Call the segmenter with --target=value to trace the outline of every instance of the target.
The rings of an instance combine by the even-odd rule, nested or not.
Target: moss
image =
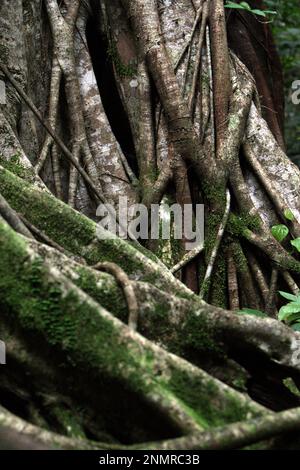
[[[152,165],[148,164],[147,168],[144,169],[145,174],[141,174],[140,178],[137,183],[136,183],[143,200],[148,201],[146,200],[152,199],[153,187],[154,183],[156,182],[159,175],[159,171],[158,168]],[[144,149],[140,149],[139,154],[139,159],[143,159],[146,160],[146,155],[144,155]]]
[[[171,242],[172,246],[172,252],[174,263],[175,264],[177,263],[185,256],[186,252],[184,248],[183,243],[181,239],[178,239],[172,238]]]
[[[243,403],[240,397],[228,388],[220,389],[220,383],[198,369],[190,373],[174,365],[174,358],[168,364],[164,358],[162,362],[162,373],[155,376],[153,372],[161,366],[160,359],[146,343],[131,340],[128,330],[123,331],[121,323],[108,314],[98,305],[79,291],[57,271],[52,269],[38,256],[28,249],[25,241],[5,224],[0,222],[0,280],[1,302],[8,311],[12,320],[22,328],[25,336],[29,332],[39,340],[50,346],[52,351],[63,352],[69,366],[75,368],[77,374],[80,369],[104,382],[121,384],[124,389],[146,397],[149,392],[154,393],[162,387],[166,389],[168,394],[183,403],[186,411],[200,423],[207,427],[245,419],[252,401]],[[204,339],[199,327],[203,326],[202,316],[195,324],[191,318],[187,319],[185,338],[189,333],[192,343],[203,345]],[[82,274],[81,284],[88,283],[92,279]],[[156,313],[161,319],[165,311],[157,309]],[[66,423],[70,420],[70,416],[63,416]],[[209,336],[204,340],[214,342],[213,338]],[[93,284],[91,289],[96,294]]]
[[[156,255],[161,261],[165,265],[169,268],[171,268],[175,263],[173,255],[172,242],[172,241],[168,239],[169,240],[157,239],[156,242],[155,253]]]
[[[247,404],[243,405],[237,396],[228,388],[227,393],[221,394],[219,387],[215,381],[206,377],[189,375],[184,371],[177,371],[172,376],[167,388],[171,389],[176,396],[183,400],[186,405],[191,408],[196,415],[202,419],[200,423],[203,427],[208,428],[222,425],[248,419],[249,408]]]
[[[140,330],[141,334],[145,333],[148,339],[155,341],[160,340],[163,344],[165,348],[177,354],[182,350],[181,345],[179,341],[176,329],[176,325],[173,325],[170,321],[170,304],[163,299],[159,298],[154,300],[151,306],[151,311],[147,314],[149,318],[149,323],[146,321],[145,328]]]
[[[1,165],[5,168],[19,177],[28,181],[32,183],[35,180],[36,176],[33,168],[27,168],[21,163],[20,154],[16,154],[7,159],[0,155],[0,165]]]
[[[18,180],[12,173],[4,170],[0,171],[0,182],[1,192],[16,211],[19,212],[34,225],[44,232],[52,239],[67,250],[76,255],[85,257],[88,263],[92,265],[102,261],[110,261],[115,262],[117,255],[119,263],[128,274],[134,273],[143,272],[145,268],[144,264],[135,257],[135,249],[138,249],[142,253],[156,263],[158,259],[146,249],[135,243],[134,245],[120,239],[109,240],[111,239],[99,240],[96,237],[96,224],[92,220],[77,212],[47,192],[38,191],[26,182]],[[158,276],[154,275],[156,282]]]
[[[25,330],[33,332],[43,338],[47,343],[64,351],[69,362],[74,367],[81,365],[85,370],[96,371],[114,377],[117,381],[126,372],[130,385],[137,390],[146,389],[145,381],[139,372],[141,366],[150,372],[152,354],[147,351],[147,357],[143,356],[137,346],[123,341],[113,319],[104,313],[100,316],[96,306],[82,299],[76,291],[50,278],[48,268],[38,256],[32,260],[28,255],[25,243],[5,225],[0,224],[0,252],[1,256],[0,275],[0,291],[4,293],[2,297],[2,303],[10,310],[12,315],[17,316],[19,325]]]
[[[81,252],[84,258],[85,258],[89,265],[93,265],[99,262],[107,261],[111,262],[115,262],[117,258],[118,263],[127,274],[138,272],[143,270],[143,264],[134,258],[133,254],[134,252],[130,250],[125,250],[125,242],[119,239],[111,240],[98,240],[97,238],[93,238],[92,242],[88,245],[83,247]]]
[[[86,436],[74,413],[74,411],[62,406],[57,406],[52,408],[51,413],[53,417],[58,423],[61,429],[60,430],[63,434],[72,438],[81,438],[85,440]]]
[[[199,286],[201,287],[204,281],[205,274],[206,272],[206,267],[204,263],[199,263],[198,271],[199,281]],[[204,286],[205,295],[207,292],[206,287]]]
[[[224,244],[222,244],[220,248],[220,253],[217,257],[216,262],[216,266],[213,273],[212,280],[210,296],[210,303],[221,308],[227,309],[227,270],[226,263],[224,255]]]
[[[81,255],[81,247],[90,243],[95,238],[95,224],[89,219],[73,210],[65,204],[46,192],[36,190],[26,181],[20,180],[8,171],[0,170],[0,183],[1,191],[3,195],[17,212],[21,213],[33,224],[46,233],[49,237],[74,254]]]
[[[43,265],[42,260],[37,259],[27,264],[27,269],[19,277],[20,293],[12,295],[10,290],[8,296],[8,303],[13,306],[18,305],[19,300],[19,294],[23,295],[23,300],[22,307],[19,312],[19,316],[20,324],[26,329],[36,329],[42,331],[47,331],[47,338],[52,345],[63,344],[65,348],[71,347],[77,342],[76,333],[76,326],[68,312],[64,315],[61,314],[61,308],[60,304],[62,295],[61,290],[54,286],[48,286],[45,293],[43,277]]]
[[[242,391],[247,393],[248,389],[247,383],[248,379],[242,374],[239,376],[235,377],[232,381],[232,386],[238,390]]]
[[[207,421],[202,418],[201,414],[197,413],[188,403],[189,403],[189,401],[181,399],[176,395],[170,391],[170,385],[168,382],[168,387],[165,387],[161,386],[160,388],[160,392],[166,396],[169,400],[175,399],[176,401],[185,412],[188,415],[202,428],[204,429],[208,428],[208,424]],[[171,389],[173,389],[173,385],[175,381],[171,381]]]
[[[203,280],[202,285],[201,283],[202,297],[203,300],[207,299],[207,298],[209,294],[211,283],[211,278],[209,279]]]
[[[203,285],[203,299],[207,299],[210,292],[211,296],[211,302],[212,304],[220,307],[227,308],[227,296],[226,273],[226,264],[224,254],[226,244],[226,240],[223,240],[219,250],[219,254],[216,260],[213,276]],[[219,214],[209,214],[206,223],[206,234],[204,247],[205,249],[205,256],[208,263],[213,249],[215,245],[218,231],[223,217]],[[203,273],[202,280],[204,275]]]
[[[218,214],[214,214],[210,213],[206,218],[205,231],[205,239],[204,246],[206,258],[209,259],[211,253],[214,247],[219,227],[222,221],[222,215]]]
[[[101,274],[101,279],[97,281],[94,274],[83,267],[80,267],[74,271],[78,274],[78,278],[73,280],[74,284],[76,285],[84,291],[104,308],[111,312],[122,321],[126,323],[128,318],[128,311],[125,298],[121,288],[118,287],[112,277],[104,273]]]
[[[102,261],[117,262],[124,271],[134,279],[148,282],[168,292],[174,291],[174,285],[176,281],[172,282],[172,276],[165,271],[166,276],[162,276],[164,268],[156,256],[137,243],[119,239],[105,239],[101,240],[97,238],[97,227],[96,223],[73,209],[47,192],[42,191],[35,188],[27,182],[19,178],[9,171],[0,168],[0,184],[1,192],[15,210],[20,213],[30,222],[69,252],[85,259],[90,266]],[[175,286],[176,294],[181,297],[192,299],[193,295],[185,290]],[[157,265],[151,264],[149,260],[153,261]]]
[[[205,197],[208,201],[214,205],[221,206],[225,207],[226,203],[226,189],[223,184],[219,184],[211,185],[211,184],[204,181],[201,182],[201,187],[205,196]]]
[[[187,350],[192,348],[209,353],[213,352],[219,356],[223,354],[221,350],[214,344],[215,340],[212,330],[208,332],[202,331],[202,325],[199,330],[199,321],[195,319],[195,326],[192,320],[182,332],[182,325],[170,322],[170,310],[173,306],[163,297],[161,296],[152,300],[150,309],[144,317],[144,327],[141,327],[140,333],[146,335],[148,339],[156,341],[160,339],[163,343],[164,347],[174,353],[179,355],[184,354]],[[101,274],[101,279],[97,281],[93,273],[88,270],[84,267],[80,267],[74,271],[78,276],[73,282],[106,309],[123,322],[127,324],[128,316],[128,311],[126,302],[122,289],[117,286],[114,280],[108,275],[104,273]],[[197,333],[191,338],[190,333]],[[203,329],[207,328],[206,322]],[[143,311],[139,314],[143,315]]]
[[[296,260],[288,260],[287,265],[286,267],[290,270],[295,272],[296,273],[300,273],[300,262]],[[278,264],[281,265],[281,263]]]
[[[107,52],[108,56],[110,57],[114,65],[116,72],[120,78],[122,78],[127,77],[132,78],[136,75],[137,71],[135,66],[131,64],[124,64],[121,59],[118,50],[116,42],[114,40],[110,40],[109,47],[108,45]]]
[[[218,345],[215,335],[213,325],[207,320],[202,316],[196,316],[194,311],[186,316],[185,322],[183,327],[180,333],[180,340],[183,350],[190,350],[188,349],[196,350],[198,354],[204,353],[208,355],[212,355],[218,357],[224,357],[224,353],[222,349]]]
[[[234,246],[233,255],[234,261],[239,272],[247,272],[248,268],[248,264],[247,260],[239,243],[235,243]]]
[[[253,216],[244,213],[240,215],[238,215],[231,213],[227,224],[226,231],[232,235],[239,237],[243,236],[246,229],[250,229],[250,230],[254,231],[260,227],[260,221],[258,216]]]

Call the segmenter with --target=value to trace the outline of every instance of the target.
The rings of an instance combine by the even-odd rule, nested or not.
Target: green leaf
[[[252,9],[250,5],[246,2],[242,2],[238,3],[230,1],[227,1],[226,5],[225,3],[225,8],[236,9],[241,9],[245,11],[251,12],[253,14],[265,17],[268,15],[273,15],[278,13],[276,11],[268,10]]]
[[[300,297],[296,297],[298,296],[282,291],[279,291],[279,294],[284,298],[288,300],[293,301],[295,302],[300,301]]]
[[[239,5],[231,4],[227,4],[223,7],[233,9],[242,9],[244,8]]]
[[[240,4],[239,4],[232,2],[228,2],[225,6],[225,8],[236,9],[240,9],[245,10],[245,9],[249,10],[250,9],[246,8]]]
[[[271,10],[264,10],[264,12],[268,15],[277,15],[277,11]]]
[[[264,318],[268,316],[266,313],[258,310],[247,308],[243,308],[243,309],[236,312],[239,314],[244,314],[253,315],[258,317],[262,317]]]
[[[257,15],[265,17],[267,16],[265,12],[266,11],[254,9],[250,11],[252,12],[252,13]]]
[[[292,221],[296,218],[295,217],[293,213],[290,209],[286,209],[284,212],[284,216],[287,220]]]
[[[290,391],[291,392],[295,395],[299,397],[300,397],[300,391],[291,377],[287,377],[289,378],[283,379],[283,383]]]
[[[295,331],[300,331],[300,322],[296,322],[298,323],[294,323],[292,326],[291,324],[291,328]]]
[[[240,4],[244,9],[252,11],[251,10],[251,9],[250,5],[246,2],[240,2]]]
[[[292,242],[290,242],[292,246],[293,246],[298,250],[296,251],[300,252],[300,237],[296,239],[291,241]]]
[[[285,320],[290,324],[292,324],[299,321],[300,323],[300,313],[298,312],[296,313],[290,314],[287,316]]]
[[[269,15],[276,15],[277,13],[276,11],[266,10],[262,10],[254,9],[250,11],[253,12],[251,13],[265,17],[267,17]]]
[[[282,224],[280,224],[272,227],[271,230],[272,234],[274,237],[278,242],[282,242],[287,236],[289,234],[289,230],[288,227]]]
[[[278,319],[281,321],[285,320],[292,314],[300,312],[300,304],[295,302],[296,303],[292,302],[284,306],[279,310]]]

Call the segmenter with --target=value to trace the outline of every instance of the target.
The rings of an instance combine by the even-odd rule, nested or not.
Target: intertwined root
[[[291,224],[291,231],[296,237],[298,232],[299,200],[296,190],[299,184],[299,171],[286,157],[261,116],[258,95],[253,78],[247,69],[235,55],[228,52],[225,28],[223,1],[200,2],[194,23],[183,18],[181,26],[186,32],[191,25],[187,41],[181,46],[179,36],[169,30],[172,20],[183,5],[157,8],[153,0],[144,4],[139,0],[132,2],[122,2],[132,21],[134,32],[138,36],[148,72],[154,82],[160,101],[156,125],[158,158],[163,160],[156,182],[146,192],[145,203],[149,205],[161,198],[172,180],[176,189],[177,202],[187,202],[194,188],[188,187],[186,165],[196,171],[199,187],[207,205],[208,221],[211,215],[210,232],[206,235],[210,239],[205,252],[206,273],[209,274],[219,251],[230,245],[233,237],[233,246],[227,249],[232,253],[238,251],[245,261],[244,266],[240,266],[236,256],[231,255],[231,277],[236,277],[236,287],[226,272],[226,279],[222,279],[224,292],[229,285],[236,299],[229,298],[227,305],[261,307],[274,317],[276,313],[276,299],[274,293],[281,283],[298,292],[297,279],[299,271],[299,260],[288,253],[272,236],[269,226],[284,218],[284,211],[288,208],[296,215]],[[126,30],[126,44],[130,44],[132,34],[114,11],[119,3],[115,0],[114,6],[108,6],[108,16],[113,18],[110,25],[117,43],[121,54],[124,48],[124,37],[117,32]],[[129,118],[134,129],[138,128],[137,113],[131,116],[129,104],[133,98],[129,86],[130,78],[121,77],[123,99],[128,105]],[[205,88],[195,87],[195,76],[199,71],[202,82],[206,68],[210,73],[213,95],[206,94]],[[204,275],[200,288],[201,294],[214,302],[213,292],[219,287],[210,283],[210,276]],[[277,266],[269,270],[262,269],[260,262],[252,252],[252,244]],[[221,229],[227,190],[231,192],[231,215],[223,233]],[[149,149],[149,129],[143,129],[139,139],[139,149],[143,145]],[[149,181],[154,161],[150,160],[147,171],[143,166],[143,180]],[[279,182],[274,177],[274,163],[269,154],[273,155],[279,167]],[[184,168],[184,185],[180,184],[182,177],[178,171],[178,155]],[[183,98],[185,88],[191,89],[190,100]],[[204,24],[209,30],[205,45],[203,41]],[[243,154],[251,165],[251,170],[244,168]],[[192,114],[188,102],[198,103]],[[287,175],[293,175],[293,184],[289,185]],[[148,105],[144,112],[144,118],[151,107],[147,99]],[[161,28],[166,40],[160,42]],[[203,143],[199,145],[199,125]],[[287,272],[292,270],[296,275],[295,279]],[[254,273],[262,273],[258,282]],[[218,270],[219,256],[214,270]],[[241,287],[247,295],[240,295]],[[241,245],[239,238],[248,242]],[[143,76],[138,77],[144,85]]]
[[[130,329],[101,307],[105,304],[126,321],[127,301],[115,277],[98,271],[36,241],[31,241],[15,232],[2,220],[0,229],[1,249],[1,289],[4,293],[1,302],[5,314],[0,336],[6,340],[8,359],[20,367],[26,367],[31,377],[31,395],[37,386],[38,402],[32,401],[29,415],[32,422],[46,426],[50,416],[60,416],[58,410],[67,408],[74,418],[73,427],[84,437],[86,428],[99,439],[109,440],[118,447],[116,440],[122,441],[129,431],[126,427],[121,431],[118,423],[111,423],[112,413],[124,414],[124,419],[138,427],[143,441],[189,435],[196,435],[194,446],[211,445],[207,434],[199,435],[200,431],[220,425],[248,419],[252,416],[265,416],[265,409],[191,364],[159,347]],[[293,349],[296,338],[292,332],[276,321],[242,317],[201,303],[193,294],[180,288],[180,283],[174,280],[172,290],[179,288],[175,296],[143,282],[132,283],[139,306],[139,329],[175,352],[181,339],[183,352],[190,341],[209,355],[240,343],[254,354],[260,350],[273,361],[297,375],[298,367],[292,361]],[[47,204],[49,214],[52,207],[57,217],[64,211],[65,230],[75,233],[79,226],[91,230],[90,222],[53,197],[34,190],[2,169],[2,188],[7,177],[7,188],[11,188],[14,180],[31,198],[40,209]],[[134,275],[138,266],[144,269],[144,278],[151,273],[163,278],[168,276],[160,265],[154,263],[124,242],[118,247],[119,241],[110,240],[112,252],[123,252],[123,262],[131,251],[132,266],[126,269]],[[77,240],[76,248],[90,260],[89,246],[93,245],[93,252],[98,249],[97,258],[103,249],[101,242],[86,240],[87,230],[81,240]],[[45,442],[68,447],[80,443],[45,433]],[[52,227],[51,234],[69,250],[71,239],[66,238],[59,221],[59,229]],[[7,390],[14,389],[16,377],[8,370],[1,380],[1,387]],[[57,418],[53,430],[67,433],[69,418],[62,420]],[[162,330],[154,334],[158,309],[164,307]],[[149,424],[145,416],[157,415],[157,422],[164,423],[163,430]],[[24,396],[28,395],[28,382],[18,378],[18,388]],[[65,383],[66,374],[57,367],[57,360],[65,362],[69,384]],[[82,442],[82,448],[105,447],[105,445]],[[100,421],[106,432],[95,424],[95,414],[102,417]],[[80,374],[87,375],[90,385],[87,390],[85,379],[76,380]],[[38,340],[38,350],[29,342],[33,334]],[[18,332],[12,335],[12,322],[19,325]],[[137,436],[130,430],[130,442],[135,444]],[[158,442],[154,447],[161,448],[172,444]],[[78,412],[78,398],[86,413]],[[116,403],[114,395],[122,396],[121,404]],[[224,434],[231,436],[234,431],[228,428]],[[15,421],[3,421],[14,428]],[[179,447],[187,444],[184,440],[177,443]],[[28,433],[37,432],[28,426]],[[185,293],[186,299],[179,297]]]
[[[251,74],[236,56],[228,51],[226,36],[223,3],[219,0],[201,1],[192,22],[185,17],[183,24],[186,31],[191,26],[187,41],[178,46],[176,33],[168,32],[168,25],[176,12],[176,4],[167,9],[157,10],[156,2],[121,2],[130,13],[134,32],[138,35],[141,52],[139,56],[132,41],[132,32],[120,14],[120,1],[114,0],[113,5],[102,5],[103,18],[107,23],[107,33],[114,48],[116,78],[132,129],[140,174],[141,200],[148,206],[160,202],[170,185],[174,183],[176,200],[181,204],[192,203],[195,193],[200,190],[206,204],[209,223],[205,252],[199,259],[207,265],[199,286],[197,284],[197,264],[192,256],[199,258],[199,251],[184,260],[177,259],[176,270],[181,271],[189,287],[214,303],[235,308],[248,307],[261,308],[274,317],[277,311],[276,291],[281,283],[294,292],[298,292],[299,261],[274,239],[270,231],[271,225],[283,219],[287,208],[296,216],[289,224],[293,237],[299,236],[299,202],[296,190],[300,182],[299,172],[283,153],[261,116],[258,94]],[[53,57],[49,107],[49,122],[54,129],[58,119],[58,98],[62,77],[64,77],[72,138],[72,153],[77,162],[82,162],[99,194],[107,197],[110,192],[107,185],[117,185],[115,195],[126,195],[132,203],[136,201],[136,180],[122,153],[111,141],[109,159],[114,162],[108,172],[101,156],[97,164],[94,156],[107,146],[94,123],[107,127],[105,112],[101,105],[95,106],[99,93],[95,84],[89,85],[87,76],[94,77],[92,64],[87,48],[85,31],[89,11],[77,2],[66,2],[67,7],[62,14],[55,1],[49,0],[46,4],[53,37]],[[53,175],[57,196],[62,197],[58,150],[47,135],[36,168],[40,172],[50,149],[52,153]],[[71,164],[68,189],[69,203],[85,210],[88,206],[89,195],[85,190],[77,192],[78,172]],[[120,69],[122,55],[130,57],[129,68],[136,60],[137,66],[133,76],[122,75]],[[220,253],[224,249],[229,255],[225,274],[217,274],[216,281],[212,281],[212,273],[219,270]],[[255,247],[276,267],[265,270],[250,245]],[[159,105],[155,107],[151,93],[151,78],[159,95]],[[195,170],[198,182],[191,183],[188,177],[188,166]],[[223,223],[226,195],[230,205]],[[206,68],[209,76],[209,87],[204,86]],[[251,168],[245,169],[241,155],[245,157]],[[166,38],[165,42],[160,42],[161,27]],[[224,291],[216,295],[220,281]],[[274,166],[280,169],[274,178]],[[119,157],[116,165],[112,152]],[[109,172],[113,179],[107,182]]]
[[[273,238],[270,226],[284,219],[284,213],[288,208],[295,217],[288,223],[292,237],[300,236],[299,196],[300,172],[286,157],[261,116],[258,94],[251,74],[234,54],[229,53],[226,39],[223,0],[200,1],[191,19],[183,1],[174,2],[168,9],[157,10],[157,1],[129,0],[102,2],[102,17],[106,22],[117,85],[131,127],[139,173],[139,182],[132,171],[113,133],[101,101],[85,36],[88,14],[80,1],[65,1],[61,11],[56,0],[45,0],[53,41],[53,52],[48,124],[57,133],[61,126],[59,98],[62,85],[65,92],[72,154],[66,149],[71,161],[67,191],[61,173],[60,151],[49,134],[45,139],[35,167],[39,174],[51,152],[56,199],[31,172],[20,145],[22,180],[0,166],[0,276],[2,321],[0,335],[7,343],[8,358],[16,365],[16,369],[7,368],[0,380],[0,388],[10,398],[13,389],[35,427],[27,424],[23,433],[34,437],[38,432],[44,444],[71,448],[122,447],[122,442],[144,448],[218,448],[242,446],[298,426],[298,413],[266,416],[266,409],[234,389],[246,391],[257,357],[279,381],[290,376],[299,384],[299,339],[296,333],[275,320],[236,315],[225,308],[236,310],[242,307],[264,308],[270,316],[276,317],[276,292],[280,282],[298,294],[299,260]],[[136,243],[109,239],[97,240],[95,223],[61,202],[66,192],[70,206],[86,209],[93,198],[87,190],[92,189],[98,200],[108,200],[116,205],[118,195],[126,195],[131,202],[159,203],[173,183],[177,203],[190,203],[201,196],[207,206],[208,232],[204,253],[198,249],[179,260],[173,271],[183,270],[192,288],[224,310],[204,303],[185,286],[152,254]],[[183,28],[189,32],[187,41],[177,40],[178,28],[171,28],[178,6],[183,9]],[[0,411],[0,422],[15,430],[24,424],[5,411]],[[17,140],[6,122],[4,128],[9,137],[5,152],[11,154]],[[200,286],[196,285],[199,254],[202,271]],[[231,424],[260,416],[258,421],[239,425]],[[87,439],[88,435],[107,444],[95,444]],[[85,176],[86,189],[78,179],[78,172]],[[134,44],[133,35],[139,39],[138,52]],[[126,12],[131,20],[132,28],[124,17]],[[122,67],[123,55],[128,63]],[[70,437],[57,437],[56,432]],[[96,267],[109,273],[99,273]]]

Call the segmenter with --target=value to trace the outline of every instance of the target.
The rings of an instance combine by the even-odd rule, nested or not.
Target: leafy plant
[[[298,239],[295,239],[290,242],[293,247],[297,249],[298,252],[300,252],[300,238],[296,238]]]
[[[282,224],[278,224],[280,225],[275,225],[271,228],[271,232],[274,237],[277,241],[281,243],[287,236],[289,234],[289,230],[287,226]]]
[[[279,294],[290,302],[279,309],[278,319],[286,323],[295,331],[300,331],[300,293],[298,296],[288,293],[279,290]]]
[[[236,312],[239,314],[244,314],[253,315],[255,316],[264,318],[267,317],[267,314],[264,312],[258,310],[247,308],[243,308],[243,309]]]
[[[286,209],[284,212],[284,215],[287,220],[292,221],[296,218],[295,217],[293,213],[290,209]]]
[[[275,225],[271,227],[271,232],[275,239],[280,243],[288,236],[289,232],[289,228],[286,225],[282,224],[278,224],[280,225]],[[300,254],[300,237],[297,238],[292,240],[291,239],[290,243]],[[290,209],[286,209],[284,212],[284,215],[287,220],[292,221],[294,220],[294,215]]]
[[[243,1],[244,2],[238,3],[230,1],[227,1],[226,5],[225,3],[225,8],[235,9],[239,9],[250,12],[251,13],[260,16],[265,17],[265,18],[270,15],[276,15],[277,13],[276,11],[272,10],[268,10],[252,9],[248,3]]]
[[[295,331],[300,331],[300,292],[298,296],[286,292],[280,291],[279,290],[279,294],[284,298],[290,302],[280,308],[278,315],[278,320],[285,323]],[[258,310],[247,308],[243,308],[242,310],[238,310],[236,313],[243,315],[243,314],[257,316],[255,317],[267,318],[268,316],[265,312]]]

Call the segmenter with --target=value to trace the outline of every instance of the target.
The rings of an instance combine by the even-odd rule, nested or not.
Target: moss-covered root
[[[251,446],[256,449],[269,449],[273,447],[272,438],[285,434],[293,432],[293,439],[289,441],[289,449],[296,449],[299,438],[300,424],[300,408],[279,413],[270,413],[262,417],[252,419],[215,428],[211,431],[208,430],[184,437],[128,446],[95,442],[88,440],[71,438],[54,433],[33,425],[23,420],[4,409],[0,406],[0,448],[11,448],[17,450],[31,449],[40,450],[103,450],[107,449],[141,450],[223,450],[240,449]]]
[[[99,445],[86,440],[66,437],[43,429],[37,426],[31,424],[14,415],[2,407],[0,407],[0,448],[11,448],[14,450],[57,450],[61,449],[68,450],[92,450],[99,449]],[[3,430],[4,442],[2,442],[1,430],[2,432]]]
[[[48,191],[47,187],[40,177],[36,173],[31,163],[25,154],[13,129],[8,121],[2,112],[0,112],[0,146],[1,150],[0,155],[0,164],[22,178],[28,181],[29,183],[43,191]]]
[[[116,262],[132,279],[147,281],[168,292],[175,292],[179,295],[189,297],[193,296],[192,292],[176,279],[164,265],[153,254],[138,244],[133,244],[119,238],[113,239],[109,238],[99,239],[100,227],[94,222],[76,211],[56,198],[48,192],[40,191],[24,180],[0,166],[0,191],[15,211],[23,215],[28,221],[69,252],[75,255],[85,258],[88,264],[92,265],[104,261]]]
[[[22,335],[39,342],[42,355],[44,347],[51,355],[60,354],[60,361],[73,366],[73,374],[77,375],[88,374],[89,380],[97,386],[97,395],[101,397],[101,389],[105,389],[108,410],[117,410],[118,420],[114,423],[117,428],[122,421],[125,432],[131,433],[132,439],[142,439],[132,432],[133,418],[137,420],[142,416],[142,424],[145,428],[143,436],[150,437],[151,433],[146,432],[152,421],[165,423],[161,437],[175,437],[201,429],[237,421],[264,413],[263,408],[182,359],[169,353],[145,339],[112,316],[56,269],[49,265],[29,247],[24,239],[9,228],[5,223],[0,223],[0,280],[1,302],[11,321],[22,331]],[[106,418],[111,428],[111,433],[115,433],[112,411]],[[83,390],[83,401],[87,393],[84,382],[81,378],[77,386]],[[121,404],[125,396],[128,401],[122,409]],[[99,413],[105,413],[100,400]],[[88,408],[88,402],[81,405]],[[133,416],[128,415],[129,409]]]
[[[300,407],[293,410],[284,411],[280,413],[271,413],[263,417],[258,418],[243,422],[232,424],[209,431],[199,433],[194,436],[190,436],[163,442],[155,442],[135,447],[139,449],[164,450],[225,450],[240,449],[253,444],[261,442],[260,446],[255,446],[256,449],[266,449],[272,447],[272,442],[266,440],[282,434],[293,432],[293,438],[289,448],[298,449],[297,440],[299,443],[300,419]],[[297,433],[295,437],[295,430]]]
[[[208,363],[208,357],[215,359],[221,359],[224,368],[226,351],[232,347],[236,352],[240,347],[244,358],[245,347],[250,352],[267,354],[270,360],[299,372],[299,366],[295,352],[297,345],[295,333],[280,322],[272,319],[263,319],[253,316],[237,315],[233,313],[201,302],[198,298],[184,299],[158,289],[149,283],[141,282],[133,282],[134,290],[137,297],[139,308],[139,332],[151,340],[161,345],[171,352],[195,360],[195,350],[197,354],[197,363],[204,364],[203,356]],[[77,263],[53,249],[34,241],[28,241],[29,245],[46,260],[102,306],[125,323],[128,321],[128,311],[124,295],[112,276],[104,273],[100,273],[86,266]]]
[[[195,303],[160,290],[149,283],[137,281],[132,281],[132,286],[138,302],[139,314],[138,331],[150,340],[163,346],[171,352],[186,356],[186,350],[192,348],[207,355],[220,356],[221,347],[217,342],[209,318],[204,312],[200,319],[193,314],[203,303],[196,298]],[[113,275],[96,270],[91,267],[81,264],[52,248],[33,240],[27,240],[27,244],[46,261],[54,267],[103,307],[124,323],[128,323],[129,313],[126,298],[122,289]],[[224,356],[224,351],[222,346],[222,356]]]

